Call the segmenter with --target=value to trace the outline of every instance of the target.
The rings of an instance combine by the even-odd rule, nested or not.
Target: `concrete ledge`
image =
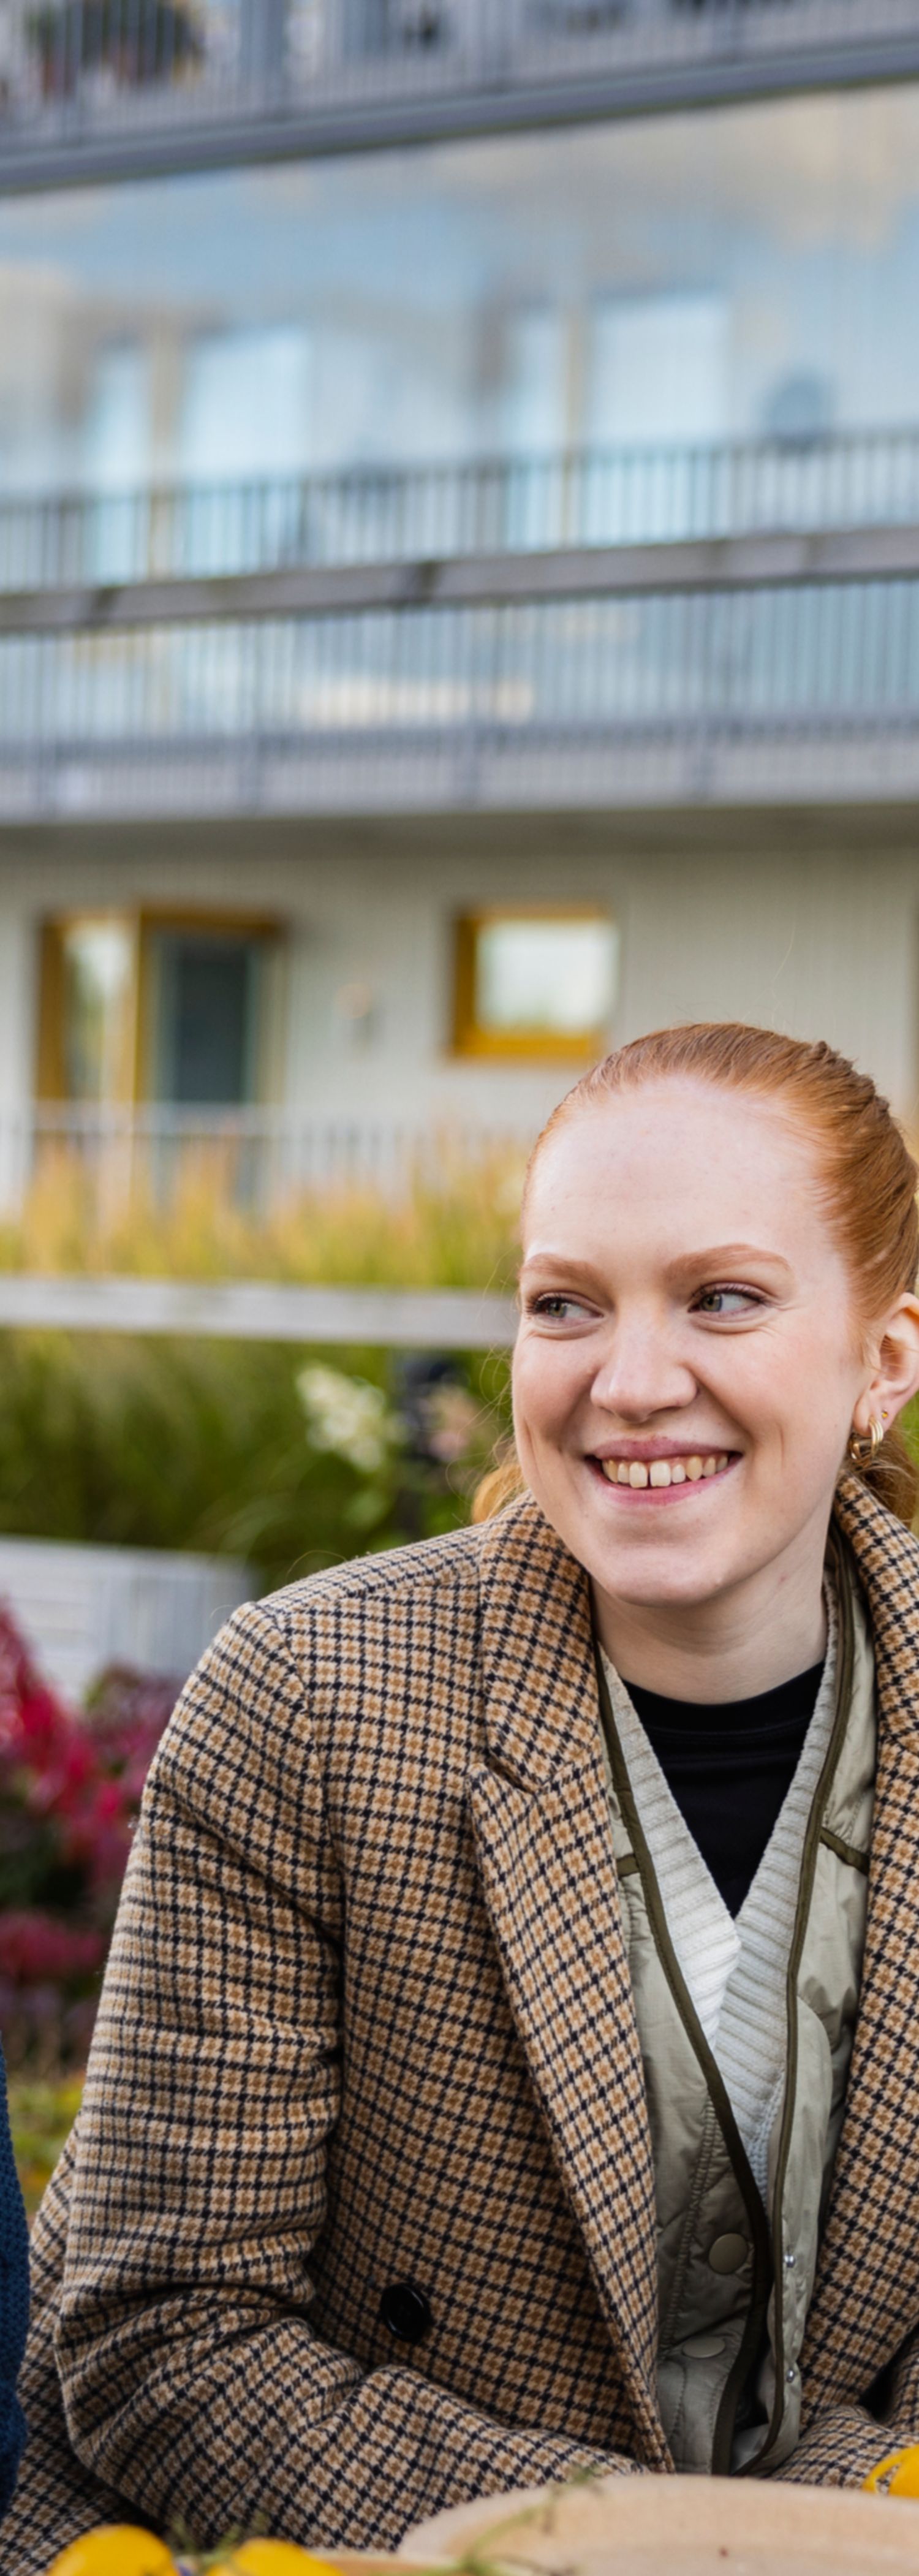
[[[306,617],[326,618],[434,607],[463,609],[609,598],[738,591],[916,578],[919,573],[919,525],[908,523],[831,530],[771,531],[726,537],[522,551],[498,550],[437,558],[327,566],[300,565],[241,574],[167,577],[96,586],[83,584],[0,592],[0,634],[67,634]]]
[[[316,1287],[247,1281],[211,1283],[113,1276],[51,1275],[24,1273],[0,1274],[0,1327],[53,1328],[80,1331],[193,1335],[329,1344],[365,1343],[419,1349],[508,1347],[515,1333],[515,1311],[511,1301],[473,1291]]]

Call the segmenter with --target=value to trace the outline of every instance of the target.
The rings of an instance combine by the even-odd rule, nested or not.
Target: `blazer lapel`
[[[481,1878],[510,2004],[564,2188],[578,2223],[621,2370],[640,2454],[650,2467],[671,2465],[655,2397],[657,2306],[654,2180],[641,2059],[624,1947],[598,1721],[587,1580],[530,1502],[497,1519],[486,1546],[483,1568],[483,1655],[487,1763],[471,1779],[469,1795]]]
[[[870,1614],[877,1668],[878,1760],[870,1868],[867,1934],[858,2015],[844,2119],[802,2361],[808,2413],[826,2397],[861,2396],[919,2321],[919,2130],[916,2117],[919,2100],[919,1544],[852,1478],[844,1479],[836,1514],[851,1545]]]

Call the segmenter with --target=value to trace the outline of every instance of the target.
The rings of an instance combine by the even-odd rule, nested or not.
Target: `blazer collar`
[[[511,2009],[567,2199],[577,2222],[618,2362],[626,2418],[631,2418],[637,2455],[653,2468],[671,2465],[656,2400],[657,2286],[653,2163],[639,2044],[623,1940],[601,1744],[587,1579],[530,1501],[500,1516],[482,1539],[482,1643],[486,1761],[470,1780],[469,1797],[479,1870]]]
[[[483,1709],[489,1764],[528,1790],[573,1769],[594,1773],[599,1742],[588,1578],[529,1497],[496,1518],[483,1533],[481,1581]]]
[[[866,1937],[855,2039],[843,2123],[803,2354],[806,2410],[829,2397],[862,2396],[919,2320],[919,2230],[915,2224],[919,2167],[915,2105],[919,2096],[919,1544],[853,1477],[846,1476],[837,1496],[836,1517],[849,1543],[869,1614],[875,1654],[878,1743]]]

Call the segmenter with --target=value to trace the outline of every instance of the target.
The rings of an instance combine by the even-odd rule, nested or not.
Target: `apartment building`
[[[42,1134],[170,1140],[226,1128],[246,1134],[267,1175],[398,1168],[416,1140],[527,1133],[601,1044],[676,1015],[744,1015],[833,1038],[871,1066],[912,1121],[919,1097],[919,0],[53,0],[0,5],[0,1196],[22,1189]]]

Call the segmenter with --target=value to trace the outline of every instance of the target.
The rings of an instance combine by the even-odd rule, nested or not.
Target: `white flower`
[[[363,1473],[373,1475],[381,1470],[400,1438],[399,1426],[383,1391],[371,1383],[318,1363],[303,1368],[295,1382],[306,1417],[311,1443],[315,1450],[338,1456]]]

